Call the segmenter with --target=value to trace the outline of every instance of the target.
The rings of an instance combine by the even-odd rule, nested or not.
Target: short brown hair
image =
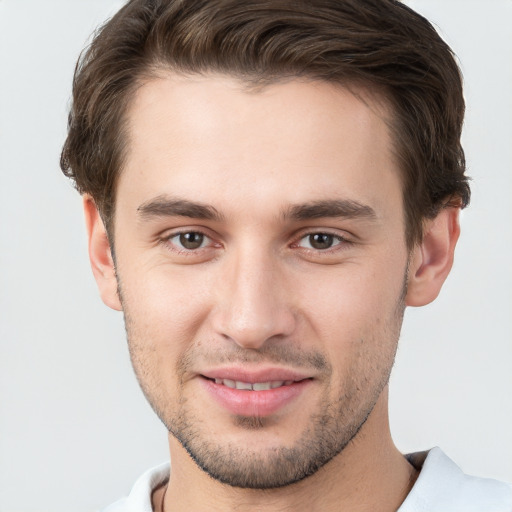
[[[235,76],[248,83],[265,84],[281,79],[301,77],[348,85],[360,83],[378,90],[387,99],[393,114],[391,128],[402,175],[407,242],[410,247],[421,239],[423,219],[433,217],[446,205],[465,207],[471,198],[460,139],[464,114],[461,75],[451,50],[427,20],[397,0],[131,0],[100,29],[77,63],[73,85],[73,104],[69,115],[68,136],[61,155],[61,169],[73,180],[78,191],[91,194],[109,230],[114,215],[116,182],[123,165],[126,109],[136,88],[145,79],[164,69],[187,73],[219,72]]]

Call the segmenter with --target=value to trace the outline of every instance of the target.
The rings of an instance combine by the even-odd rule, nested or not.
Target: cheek
[[[122,292],[123,301],[134,306],[130,308],[136,315],[135,320],[146,325],[162,326],[165,330],[172,326],[174,332],[179,334],[186,324],[192,328],[207,311],[208,297],[208,292],[210,285],[207,274],[199,272],[191,267],[173,268],[172,266],[163,264],[149,268],[132,269],[121,274]]]
[[[396,304],[403,292],[405,268],[395,262],[394,266],[381,265],[370,268],[355,264],[341,267],[335,271],[307,275],[301,279],[300,289],[296,293],[302,303],[301,308],[307,316],[316,319],[315,323],[331,326],[332,330],[337,326],[343,326],[343,331],[358,324],[371,324],[375,321],[384,320],[394,313]],[[394,272],[387,270],[391,268]]]
[[[207,284],[201,284],[201,279],[195,279],[190,272],[172,272],[170,267],[163,265],[149,269],[140,267],[131,271],[127,268],[119,270],[123,306],[132,362],[143,387],[154,390],[159,387],[158,382],[167,382],[166,389],[174,382],[179,367],[185,356],[186,352],[198,337],[198,333],[208,313],[207,296],[205,288]]]
[[[202,324],[205,316],[204,292],[188,280],[182,280],[176,275],[172,275],[168,268],[160,268],[147,271],[141,269],[137,272],[120,272],[122,300],[131,360],[140,385],[149,401],[157,410],[160,417],[164,414],[163,404],[170,400],[178,400],[181,376],[180,367]],[[176,390],[170,397],[169,390]]]
[[[354,363],[354,359],[382,357],[395,351],[403,310],[402,302],[405,267],[395,261],[393,266],[382,265],[371,269],[354,266],[343,268],[338,272],[331,272],[328,278],[315,280],[306,287],[315,293],[302,294],[302,311],[312,329],[316,338],[323,344],[323,348],[337,366],[346,366]],[[384,269],[398,269],[393,273]]]

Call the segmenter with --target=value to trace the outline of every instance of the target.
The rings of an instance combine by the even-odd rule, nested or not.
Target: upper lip
[[[275,367],[252,369],[236,367],[221,367],[200,372],[200,375],[209,379],[227,379],[235,381],[250,383],[256,383],[278,381],[299,381],[310,378],[313,376],[295,370]]]

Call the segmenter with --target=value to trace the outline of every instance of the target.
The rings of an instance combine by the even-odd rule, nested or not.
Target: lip
[[[251,383],[283,380],[284,381],[301,381],[312,376],[289,369],[273,367],[264,368],[260,368],[252,370],[247,368],[233,367],[228,368],[224,368],[210,369],[199,374],[204,377],[211,379],[227,379]]]
[[[267,417],[280,411],[300,396],[312,383],[311,376],[287,369],[272,368],[260,369],[252,371],[240,368],[221,368],[213,370],[209,370],[200,374],[200,381],[204,389],[222,408],[235,415],[250,417]],[[250,383],[277,381],[294,381],[290,384],[272,389],[260,391],[252,391],[233,389],[221,384],[216,383],[214,379],[226,379]]]

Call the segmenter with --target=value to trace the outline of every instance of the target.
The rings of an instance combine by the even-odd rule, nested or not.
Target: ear
[[[414,248],[410,262],[407,294],[405,302],[407,306],[422,306],[430,303],[438,296],[439,292],[453,265],[455,247],[460,233],[459,218],[460,207],[444,207],[436,217],[425,224],[422,242]]]
[[[118,293],[118,289],[114,263],[108,238],[103,222],[92,197],[84,194],[83,203],[87,235],[88,237],[88,248],[90,261],[93,273],[98,286],[101,298],[106,305],[115,310],[121,311],[122,308]]]

